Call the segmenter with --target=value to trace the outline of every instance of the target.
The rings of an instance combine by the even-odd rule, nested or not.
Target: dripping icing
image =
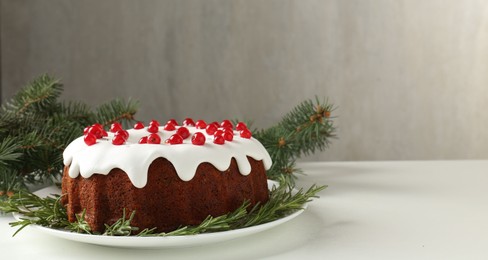
[[[95,145],[87,146],[81,136],[68,145],[63,154],[64,165],[69,166],[69,176],[74,179],[79,175],[87,179],[94,174],[107,175],[112,169],[119,168],[126,172],[134,187],[143,188],[147,182],[147,174],[149,166],[156,158],[163,157],[172,163],[180,179],[188,181],[194,177],[197,167],[203,162],[208,162],[220,171],[224,171],[229,168],[232,157],[236,160],[239,171],[242,175],[249,175],[251,168],[247,156],[259,161],[263,161],[264,167],[268,170],[272,164],[270,156],[262,144],[254,138],[248,139],[242,138],[235,132],[233,141],[227,142],[223,145],[213,144],[213,136],[206,134],[205,130],[187,126],[192,136],[196,132],[201,132],[207,138],[204,146],[191,145],[191,137],[184,140],[182,144],[175,145],[161,144],[138,144],[139,139],[149,134],[146,128],[136,130],[132,129],[128,130],[129,137],[125,145],[112,145],[113,133],[108,133],[108,137],[97,140]],[[176,132],[163,130],[160,126],[158,133],[163,141]]]

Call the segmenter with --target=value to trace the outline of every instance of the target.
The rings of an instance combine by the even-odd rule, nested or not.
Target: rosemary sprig
[[[125,209],[122,217],[112,225],[106,225],[105,232],[100,235],[115,236],[127,236],[131,235],[142,236],[179,236],[224,231],[248,227],[267,223],[283,217],[303,208],[305,203],[309,202],[314,198],[318,198],[317,193],[323,190],[327,186],[322,186],[312,185],[306,192],[302,189],[296,191],[292,185],[284,177],[280,181],[280,185],[273,187],[270,193],[270,197],[269,201],[262,205],[256,205],[249,210],[249,201],[245,201],[239,208],[234,211],[227,214],[215,217],[209,216],[197,226],[184,226],[170,232],[162,233],[155,232],[155,228],[151,229],[145,229],[139,232],[139,228],[131,226],[131,222],[137,212],[133,211],[127,219]],[[19,192],[8,199],[4,201],[0,201],[0,211],[16,213],[24,215],[20,220],[10,223],[11,227],[21,226],[14,234],[14,236],[25,227],[32,224],[53,228],[62,229],[74,232],[81,233],[93,234],[85,220],[85,210],[81,214],[77,216],[77,221],[70,223],[67,219],[67,215],[64,208],[60,203],[60,196],[56,195],[52,197],[41,198],[29,192]]]
[[[53,228],[64,228],[70,226],[67,216],[65,208],[61,205],[60,200],[61,196],[55,194],[53,197],[49,196],[45,198],[41,198],[34,194],[27,191],[19,191],[13,195],[8,199],[4,201],[0,201],[0,211],[4,211],[6,213],[18,213],[22,215],[19,221],[10,223],[11,227],[20,226],[20,228],[13,234],[15,235],[27,226],[33,224]]]
[[[123,210],[123,214],[121,218],[117,220],[114,224],[110,225],[105,224],[105,231],[102,235],[113,236],[128,236],[132,234],[135,231],[140,230],[138,229],[140,228],[131,226],[130,224],[134,217],[136,211],[132,211],[132,212],[128,219],[126,219],[126,212],[124,208]]]
[[[246,222],[241,226],[247,227],[261,224],[276,220],[303,208],[304,204],[311,201],[316,195],[320,191],[326,188],[326,186],[320,186],[312,185],[305,193],[301,188],[296,194],[292,194],[293,186],[282,185],[272,190],[270,200],[261,207],[254,207],[248,215]]]
[[[173,231],[166,233],[160,233],[154,235],[161,236],[174,236],[193,235],[203,233],[208,233],[213,232],[224,231],[232,229],[234,225],[233,224],[246,217],[248,213],[246,209],[249,205],[249,201],[245,201],[239,208],[232,212],[227,214],[216,217],[209,216],[197,226],[184,226],[177,229]],[[234,229],[242,228],[240,227],[235,227]]]
[[[71,230],[78,233],[84,233],[91,234],[91,229],[89,225],[86,221],[85,219],[86,209],[84,209],[81,215],[76,215],[76,217],[77,221],[74,222],[69,224],[67,227],[67,229]],[[124,214],[125,216],[125,212],[124,210]]]

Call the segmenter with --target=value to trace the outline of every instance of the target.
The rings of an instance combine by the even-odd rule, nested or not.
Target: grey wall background
[[[462,0],[239,0],[163,0],[159,1],[99,0],[74,1],[58,0],[33,1],[21,0],[0,0],[1,98],[6,100],[28,81],[42,73],[48,72],[60,78],[65,85],[64,99],[85,101],[95,106],[114,97],[133,98],[141,101],[139,119],[191,117],[209,119],[236,118],[253,119],[257,127],[266,127],[278,121],[282,115],[302,100],[318,95],[326,97],[339,107],[336,111],[339,137],[328,151],[311,156],[308,160],[488,159],[488,1]]]

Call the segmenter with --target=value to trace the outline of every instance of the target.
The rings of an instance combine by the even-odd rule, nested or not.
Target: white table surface
[[[34,256],[38,259],[242,259],[488,259],[488,161],[406,161],[402,162],[328,162],[304,163],[300,165],[307,175],[300,176],[297,185],[307,187],[314,183],[327,184],[328,188],[320,193],[321,198],[314,200],[303,214],[288,223],[265,232],[238,239],[200,247],[168,249],[131,249],[106,247],[79,243],[52,237],[32,228],[27,228],[13,238],[14,229],[7,224],[14,219],[10,216],[0,217],[0,248],[2,259],[27,259]]]

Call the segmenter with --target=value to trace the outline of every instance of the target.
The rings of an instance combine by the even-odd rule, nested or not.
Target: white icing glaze
[[[209,162],[222,172],[230,167],[231,158],[235,158],[241,175],[248,175],[252,169],[246,155],[258,161],[262,160],[266,170],[271,167],[272,161],[267,151],[259,141],[253,138],[249,139],[241,138],[236,131],[232,141],[226,141],[224,145],[213,144],[213,137],[205,133],[204,129],[187,126],[191,134],[182,144],[172,145],[163,142],[177,131],[165,131],[161,125],[158,133],[162,140],[161,144],[138,144],[139,139],[150,134],[146,128],[140,129],[130,129],[128,139],[124,145],[114,145],[110,142],[115,134],[109,132],[107,137],[97,140],[96,144],[89,146],[84,143],[83,137],[78,138],[68,145],[63,154],[64,164],[69,167],[69,177],[76,178],[80,173],[84,178],[88,178],[94,174],[100,174],[107,175],[113,168],[118,168],[126,172],[129,178],[135,187],[142,188],[147,184],[147,174],[149,166],[155,159],[160,157],[165,158],[172,163],[179,177],[186,182],[194,177],[198,165],[203,162]],[[193,145],[190,138],[196,131],[205,134],[206,140],[204,146]]]

